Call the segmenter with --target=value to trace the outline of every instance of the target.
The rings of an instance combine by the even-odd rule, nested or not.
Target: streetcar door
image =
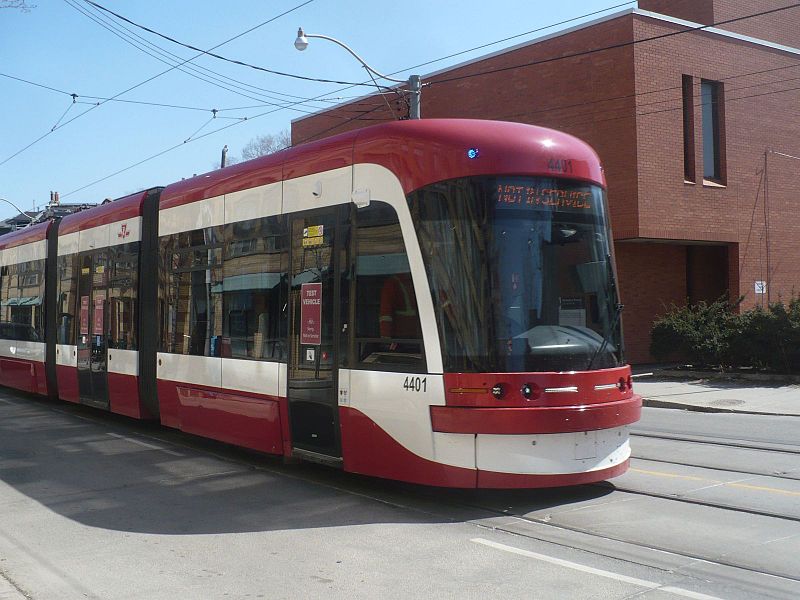
[[[339,463],[341,455],[337,398],[335,392],[337,382],[337,353],[339,301],[338,267],[336,263],[337,217],[341,207],[290,217],[289,340],[288,377],[287,391],[293,451],[296,455],[324,462]]]
[[[77,362],[80,402],[105,409],[109,409],[107,378],[107,310],[108,250],[80,253],[79,304],[79,311],[77,343]]]

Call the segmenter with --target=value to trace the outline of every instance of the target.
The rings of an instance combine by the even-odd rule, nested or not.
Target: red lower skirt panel
[[[358,410],[346,407],[340,407],[341,439],[344,471],[390,479],[435,486],[462,488],[475,488],[477,484],[477,470],[440,464],[423,458],[411,452],[397,442],[373,421]]]
[[[107,375],[109,404],[111,412],[139,419],[149,419],[153,417],[142,404],[139,393],[138,377],[134,376],[109,372]]]
[[[501,434],[540,434],[563,433],[608,429],[630,424],[640,420],[642,403],[641,396],[635,395],[630,398],[611,402],[574,406],[483,408],[440,406],[431,406],[431,418],[434,431],[450,433]]]
[[[47,395],[46,373],[44,363],[29,361],[4,357],[0,359],[0,383],[5,386],[11,387],[22,391],[44,395]]]
[[[159,404],[162,424],[177,428],[183,431],[271,454],[283,454],[283,443],[280,398],[209,389],[178,382],[158,380]]]
[[[420,484],[443,487],[464,488],[493,488],[497,489],[557,487],[599,482],[624,473],[628,468],[629,461],[601,470],[563,474],[516,474],[470,469],[441,464],[421,457],[407,450],[368,417],[356,409],[340,406],[340,413],[342,449],[345,471]]]
[[[56,365],[56,373],[57,379],[58,395],[61,400],[77,403],[80,401],[79,395],[78,378],[77,368],[63,365]]]

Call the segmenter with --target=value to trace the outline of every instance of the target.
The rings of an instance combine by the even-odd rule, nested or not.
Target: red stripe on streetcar
[[[551,434],[608,429],[630,424],[640,420],[642,402],[640,396],[635,395],[628,399],[612,402],[575,406],[508,408],[483,408],[431,406],[431,420],[434,431],[448,433],[485,434]]]

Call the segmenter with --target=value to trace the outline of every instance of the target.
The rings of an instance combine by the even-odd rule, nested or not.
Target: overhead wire
[[[130,30],[123,25],[119,25],[103,13],[96,15],[84,8],[79,4],[79,0],[64,0],[65,3],[111,33],[125,42],[159,61],[171,66],[177,65],[177,69],[190,76],[230,92],[267,105],[279,106],[288,105],[288,100],[271,95],[272,91],[265,88],[260,88],[224,75],[198,65],[181,65],[183,57],[168,51]],[[290,106],[290,109],[306,114],[313,112]],[[314,106],[315,111],[320,107]],[[306,101],[306,98],[297,97]]]
[[[224,126],[199,136],[174,145],[134,163],[73,190],[60,196],[63,198],[70,196],[111,178],[115,176],[184,146],[186,144],[197,141],[204,138],[242,123],[244,120],[238,121]],[[251,121],[281,109],[273,109],[245,119]],[[337,127],[350,122],[361,119],[362,113],[346,120],[342,123],[337,125]],[[384,107],[381,103],[364,113],[368,114]]]
[[[150,77],[134,85],[127,88],[107,99],[99,102],[78,115],[59,125],[55,130],[49,131],[34,140],[2,161],[0,161],[1,166],[27,150],[60,129],[80,118],[97,108],[166,74],[174,70],[178,67],[190,62],[203,55],[205,51],[200,51],[198,54],[183,61],[181,64],[173,66]],[[231,42],[247,34],[303,7],[315,1],[316,0],[307,0],[295,6],[232,37],[227,39],[208,50],[213,50]]]
[[[633,40],[558,56],[490,69],[483,71],[435,80],[428,85],[438,85],[498,73],[585,56],[610,50],[633,46],[639,44],[667,38],[703,30],[748,19],[784,11],[790,9],[800,7],[800,2],[790,5],[766,10],[751,14],[702,25],[688,26],[684,29],[664,33],[653,36]]]
[[[91,0],[80,0],[112,15],[117,18],[145,31],[169,41],[173,43],[225,62],[280,76],[308,81],[326,83],[332,83],[340,85],[365,86],[370,85],[366,83],[352,82],[312,77],[270,69],[235,59],[232,59],[212,52],[213,48],[208,50],[203,50],[193,45],[178,40],[168,35],[159,32],[153,29],[135,22],[128,18],[105,7]]]
[[[270,100],[287,103],[299,100],[318,103],[331,102],[327,100],[312,100],[307,97],[290,94],[266,88],[242,81],[200,65],[189,64],[178,68],[183,72],[213,85],[224,84],[222,88],[235,93],[246,92],[245,97],[259,101],[264,105],[274,105]],[[90,5],[85,9],[79,4],[81,0],[63,0],[70,6],[83,14],[127,43],[162,62],[173,64],[169,61],[182,62],[182,57],[148,40],[123,24],[118,24],[116,20]],[[153,56],[153,51],[161,56]],[[259,97],[254,97],[248,94],[254,94]],[[142,48],[144,44],[149,48]]]
[[[85,96],[101,100],[87,110],[40,137],[1,162],[0,166],[22,153],[45,138],[53,132],[107,102],[116,101],[134,103],[149,104],[154,106],[177,107],[173,105],[122,100],[119,97],[181,66],[190,62],[207,52],[200,50],[198,54],[151,77],[108,98]],[[626,2],[621,4],[549,25],[507,38],[423,63],[416,66],[422,66],[443,60],[449,57],[455,56],[536,32],[612,10],[630,3]],[[315,0],[306,0],[306,1],[272,18],[258,24],[224,41],[208,50],[214,50],[251,32],[314,1]],[[0,74],[4,76],[58,92],[69,95],[69,92],[30,82],[10,75]],[[331,93],[338,93],[362,85],[369,85],[367,81],[359,83],[346,83],[345,87]],[[321,100],[329,93],[317,96],[308,100]],[[417,67],[411,67],[390,73],[392,75]],[[220,111],[235,110],[240,110],[238,107],[230,109],[220,109]],[[262,107],[257,106],[253,107],[243,107],[241,110]],[[190,108],[196,110],[210,110],[208,109]],[[101,7],[95,3],[90,3],[96,6]],[[370,109],[370,113],[375,111]]]
[[[650,41],[663,38],[705,29],[733,22],[786,10],[800,6],[800,2],[789,6],[768,10],[707,25],[692,27],[682,30],[636,40],[619,44],[616,44],[602,48],[597,48],[582,52],[558,57],[554,57],[541,61],[535,61],[512,67],[491,70],[460,77],[451,78],[440,80],[436,80],[435,84],[440,84],[449,81],[453,81],[507,70],[513,68],[517,68],[572,58],[598,52]],[[318,132],[302,141],[318,137],[336,129],[340,128],[350,122],[361,119],[366,121],[365,116],[378,110],[383,105],[378,105],[371,109],[335,125],[322,132]],[[182,144],[178,144],[147,159],[146,159],[94,182],[83,187],[72,191],[69,194],[75,193],[126,170],[127,170],[181,146]],[[219,131],[240,123],[236,122],[213,132],[209,132],[195,139],[200,139]],[[655,93],[660,90],[650,90],[650,91],[629,95],[627,97]],[[271,110],[250,118],[250,120],[275,112]],[[784,68],[788,68],[795,65],[788,65],[788,66],[760,71],[767,72]],[[792,90],[779,90],[759,95],[767,95],[773,93],[781,93]],[[348,84],[350,87],[332,92],[337,93],[346,89],[350,89],[352,85]],[[639,115],[655,114],[656,110]],[[740,77],[748,74],[741,74],[730,77]],[[88,0],[83,0],[91,4],[97,4]],[[594,101],[597,102],[611,100],[609,99]],[[666,110],[678,110],[678,108],[672,108]],[[622,118],[630,118],[630,114]],[[731,99],[736,101],[744,98]],[[666,90],[675,88],[664,88]],[[759,72],[752,72],[757,75]]]
[[[507,40],[537,32],[565,23],[579,20],[618,8],[630,3],[626,2],[557,23],[541,27],[530,31],[449,55],[410,67],[405,68],[389,73],[394,75],[449,58],[493,45]],[[600,103],[658,93],[671,90],[681,89],[681,85],[663,88],[580,102],[570,105],[565,105],[540,109],[536,112],[540,113]],[[800,6],[800,2],[792,5],[734,18],[667,34],[676,35],[695,31],[793,8]],[[644,42],[667,36],[663,35],[633,41],[595,49],[585,52],[556,57],[527,64],[531,66],[541,63],[567,59],[589,53],[618,48],[622,46]],[[720,79],[721,81],[800,66],[800,62],[790,65],[739,74]],[[448,78],[428,82],[424,85],[435,85],[460,78]],[[529,116],[534,113],[527,111],[526,112],[507,115],[501,118],[512,118],[516,116]],[[497,70],[491,70],[470,75],[470,77],[492,73]],[[338,107],[332,107],[328,112],[343,110]],[[342,88],[332,93],[344,91],[351,88]],[[508,68],[520,68],[518,66]]]
[[[594,16],[631,4],[638,4],[638,0],[632,0],[611,6],[578,16],[536,28],[531,30],[477,46],[428,61],[390,73],[390,75],[393,75],[439,62],[509,41],[523,37],[549,29],[588,18]]]

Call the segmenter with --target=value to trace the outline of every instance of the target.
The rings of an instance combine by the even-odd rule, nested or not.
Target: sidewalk
[[[755,414],[768,414],[800,417],[800,384],[774,384],[708,379],[682,380],[642,377],[635,379],[633,388],[635,393],[640,394],[646,407],[673,408],[705,412],[729,412]]]

